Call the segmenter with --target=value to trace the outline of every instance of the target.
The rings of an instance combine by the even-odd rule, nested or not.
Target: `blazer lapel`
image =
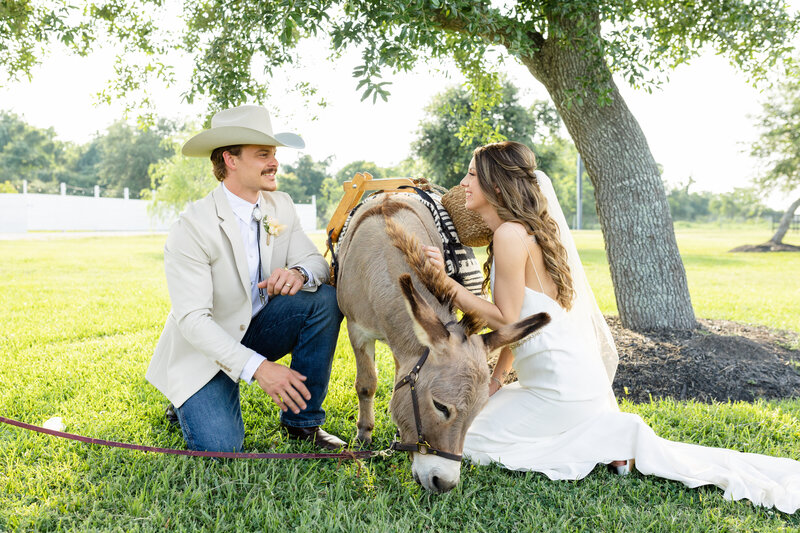
[[[213,193],[221,228],[229,240],[234,256],[234,260],[243,286],[249,298],[250,292],[250,278],[244,245],[238,223],[229,203],[221,184]]]

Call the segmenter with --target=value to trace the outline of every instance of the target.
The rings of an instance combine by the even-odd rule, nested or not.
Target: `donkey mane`
[[[386,232],[391,242],[404,256],[407,262],[427,290],[433,294],[440,303],[448,306],[449,311],[453,313],[456,291],[447,284],[447,276],[444,271],[433,266],[426,258],[417,236],[407,232],[397,223],[391,217],[401,210],[408,210],[416,215],[412,208],[406,204],[394,200],[390,197],[386,197],[381,204],[372,207],[365,212],[360,222],[371,216],[382,215],[386,226]],[[460,323],[468,335],[479,332],[486,327],[486,321],[475,313],[469,311],[464,313]]]

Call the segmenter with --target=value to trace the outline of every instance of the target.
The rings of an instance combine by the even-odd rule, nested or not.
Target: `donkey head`
[[[399,278],[407,309],[412,319],[415,334],[420,343],[430,350],[427,360],[417,376],[416,387],[422,433],[430,448],[458,455],[462,452],[466,432],[475,417],[488,400],[489,374],[486,356],[506,345],[517,342],[549,322],[549,315],[540,312],[519,322],[482,335],[466,333],[462,325],[445,325],[414,287],[408,273]],[[412,456],[412,472],[415,479],[427,490],[442,492],[450,490],[458,483],[460,476],[460,462],[433,455],[414,452]],[[410,387],[401,387],[394,392],[391,402],[392,417],[399,430],[401,443],[417,443],[417,429],[411,395]],[[416,356],[405,360],[397,370],[401,375],[410,371],[416,361]]]

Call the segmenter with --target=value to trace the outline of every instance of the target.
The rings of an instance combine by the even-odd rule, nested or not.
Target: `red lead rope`
[[[176,455],[223,458],[254,459],[354,459],[366,458],[385,453],[381,451],[344,451],[336,453],[248,453],[183,450],[137,445],[87,437],[48,429],[0,416],[0,422],[28,430],[85,443],[148,452]]]

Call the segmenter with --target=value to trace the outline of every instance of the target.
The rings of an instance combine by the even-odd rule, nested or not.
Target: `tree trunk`
[[[768,242],[776,244],[781,244],[783,239],[789,228],[795,212],[800,206],[800,197],[791,204],[782,217],[776,232],[775,233]]]
[[[528,69],[547,89],[583,160],[595,188],[597,212],[605,240],[605,247],[621,321],[624,327],[638,331],[661,329],[693,329],[696,325],[684,268],[676,242],[667,199],[658,169],[643,132],[622,98],[604,61],[592,58],[589,52],[572,49],[553,39],[547,39],[534,56],[521,58]],[[582,92],[581,80],[596,76],[598,70],[609,75],[605,85],[612,100],[610,104],[601,105],[590,87],[588,96],[579,101],[573,97]],[[569,35],[569,22],[560,21],[560,27],[566,31],[566,40],[577,38],[586,40],[586,36]]]

